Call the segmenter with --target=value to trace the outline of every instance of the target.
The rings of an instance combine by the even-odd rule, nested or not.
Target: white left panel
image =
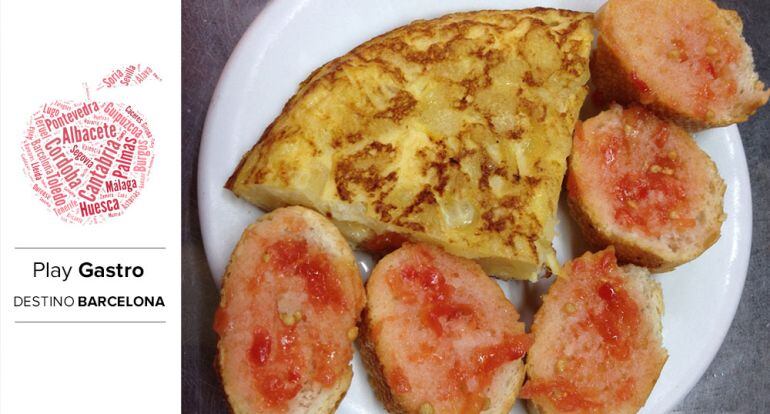
[[[0,413],[180,413],[180,305],[180,80],[181,6],[178,1],[1,1],[0,5]],[[98,277],[102,269],[113,277]]]

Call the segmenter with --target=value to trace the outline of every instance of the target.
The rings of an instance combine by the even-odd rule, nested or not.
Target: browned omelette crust
[[[311,207],[333,219],[353,245],[394,233],[408,239],[439,244],[450,253],[477,260],[487,272],[506,278],[531,278],[541,265],[557,266],[551,245],[557,203],[571,143],[571,135],[586,92],[591,35],[591,14],[539,8],[513,11],[484,11],[454,14],[428,21],[420,20],[371,40],[314,71],[246,156],[225,185],[241,197],[267,210],[294,203]]]

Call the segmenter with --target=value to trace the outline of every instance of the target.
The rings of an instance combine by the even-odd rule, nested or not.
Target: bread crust
[[[368,374],[368,380],[377,398],[381,401],[388,412],[394,414],[408,414],[408,412],[398,401],[388,386],[385,377],[383,366],[377,355],[375,347],[376,346],[369,327],[372,323],[367,309],[363,309],[362,320],[359,326],[359,331],[358,346],[361,357]]]

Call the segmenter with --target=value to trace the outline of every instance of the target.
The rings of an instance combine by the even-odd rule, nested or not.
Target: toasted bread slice
[[[391,413],[508,413],[514,403],[524,375],[522,357],[530,343],[516,309],[505,297],[498,285],[474,262],[450,255],[438,247],[407,243],[401,248],[383,258],[374,269],[366,286],[368,298],[359,348],[377,395]]]
[[[417,21],[375,38],[316,70],[302,85],[251,151],[246,154],[226,185],[235,194],[267,210],[293,204],[308,206],[333,219],[352,244],[371,250],[391,250],[406,239],[440,245],[450,253],[478,261],[487,272],[502,278],[531,279],[545,265],[558,269],[551,243],[554,234],[555,214],[575,122],[586,93],[591,35],[591,14],[549,9],[510,11],[484,11],[454,14],[427,21]]]
[[[591,62],[592,79],[603,97],[623,103],[641,102],[661,116],[676,122],[689,130],[697,130],[744,121],[769,99],[770,94],[756,74],[751,50],[742,36],[742,22],[737,13],[731,10],[722,10],[710,0],[609,0],[597,14],[597,26],[599,33],[596,52]]]
[[[332,413],[350,385],[352,372],[353,341],[357,333],[356,324],[365,303],[364,289],[352,252],[345,240],[330,222],[317,213],[303,207],[290,207],[277,210],[262,217],[247,228],[233,253],[224,278],[220,304],[215,317],[215,329],[219,335],[217,363],[228,399],[234,414],[277,413]]]
[[[725,186],[712,160],[698,146],[687,132],[673,124],[662,120],[637,104],[626,109],[615,104],[608,110],[586,121],[576,129],[567,178],[568,202],[570,210],[589,242],[600,249],[613,244],[621,261],[647,267],[656,272],[666,271],[697,257],[718,240],[725,215],[723,211],[723,198]]]
[[[529,399],[529,406],[541,414],[574,413],[636,413],[645,403],[667,359],[667,351],[662,347],[661,320],[663,309],[662,294],[659,286],[644,268],[631,265],[618,268],[613,248],[593,254],[588,253],[566,264],[558,278],[550,288],[541,307],[535,315],[532,331],[534,342],[527,356],[527,379],[520,397]]]

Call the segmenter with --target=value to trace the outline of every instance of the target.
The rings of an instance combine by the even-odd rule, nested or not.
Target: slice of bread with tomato
[[[216,314],[214,328],[219,335],[217,362],[230,406],[235,414],[275,413],[333,413],[350,385],[352,376],[353,342],[357,335],[357,322],[365,303],[363,284],[350,247],[334,225],[318,213],[302,207],[280,208],[263,216],[247,228],[233,252],[224,278],[220,305]]]
[[[663,304],[660,285],[651,278],[646,269],[632,265],[618,266],[613,249],[609,248],[597,253],[588,253],[565,264],[560,274],[543,299],[543,304],[536,314],[532,329],[534,342],[527,355],[527,379],[520,396],[529,400],[530,411],[542,414],[577,413],[636,413],[645,403],[667,359],[667,353],[662,344],[662,324]]]
[[[373,387],[389,412],[422,414],[443,413],[508,413],[513,405],[524,377],[522,358],[530,343],[515,307],[507,300],[499,286],[475,262],[451,255],[440,248],[428,245],[409,243],[383,258],[374,269],[366,285],[368,301],[363,323],[360,348]]]
[[[723,202],[725,184],[719,175],[715,164],[688,133],[673,123],[661,119],[637,104],[626,108],[614,104],[607,110],[581,124],[576,128],[567,176],[568,206],[587,240],[598,249],[613,245],[620,261],[646,267],[655,272],[666,271],[696,258],[718,240],[724,219]]]
[[[596,15],[596,25],[598,30],[597,47],[591,59],[591,77],[602,97],[626,104],[640,102],[661,116],[677,123],[689,130],[700,130],[744,121],[768,100],[770,92],[759,79],[754,67],[752,52],[742,35],[742,20],[735,11],[720,9],[712,0],[683,0],[671,1],[649,0],[609,0]]]

